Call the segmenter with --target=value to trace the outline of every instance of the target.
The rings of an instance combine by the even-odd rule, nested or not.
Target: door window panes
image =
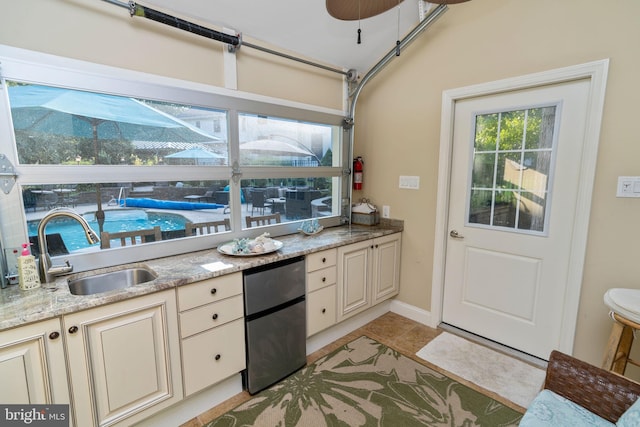
[[[524,231],[545,232],[545,215],[548,208],[549,182],[553,152],[554,131],[556,120],[556,106],[549,106],[480,115],[476,116],[474,146],[468,219],[469,223]]]

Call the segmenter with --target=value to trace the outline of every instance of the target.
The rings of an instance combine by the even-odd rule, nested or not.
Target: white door
[[[590,80],[584,79],[569,82],[460,100],[455,103],[453,129],[448,218],[448,238],[445,255],[442,316],[443,322],[544,359],[559,346],[570,266],[574,217],[576,213],[589,100]]]

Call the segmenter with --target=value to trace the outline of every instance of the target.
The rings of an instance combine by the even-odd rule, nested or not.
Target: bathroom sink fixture
[[[68,280],[69,289],[72,295],[91,295],[118,289],[123,289],[132,286],[152,281],[157,278],[157,274],[146,268],[138,267],[136,268],[131,268],[93,275],[81,278]]]

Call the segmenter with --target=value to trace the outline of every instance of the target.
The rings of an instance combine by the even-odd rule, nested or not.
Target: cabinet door
[[[3,385],[0,389],[0,401],[4,404],[69,404],[69,395],[60,320],[55,318],[9,330],[0,333],[0,377]]]
[[[338,248],[338,321],[340,321],[366,309],[371,306],[371,299],[369,283],[370,279],[370,269],[371,265],[370,260],[373,242],[372,240],[356,243]]]
[[[63,318],[67,336],[68,354],[73,395],[73,403],[78,425],[85,426],[113,425],[122,421],[126,426],[182,399],[175,291],[165,291],[68,315]]]
[[[376,304],[395,295],[399,292],[400,265],[401,233],[394,234],[374,239],[374,253],[373,258],[372,281],[373,303]]]

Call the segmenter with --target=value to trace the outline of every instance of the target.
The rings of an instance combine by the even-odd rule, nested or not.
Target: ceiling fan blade
[[[326,8],[329,14],[336,19],[345,20],[354,20],[365,19],[382,13],[398,5],[403,0],[326,0]],[[455,4],[465,2],[471,0],[429,0],[430,3],[437,4]]]
[[[354,20],[365,19],[382,13],[398,5],[403,0],[326,0],[326,8],[329,14],[336,19],[345,20]]]

